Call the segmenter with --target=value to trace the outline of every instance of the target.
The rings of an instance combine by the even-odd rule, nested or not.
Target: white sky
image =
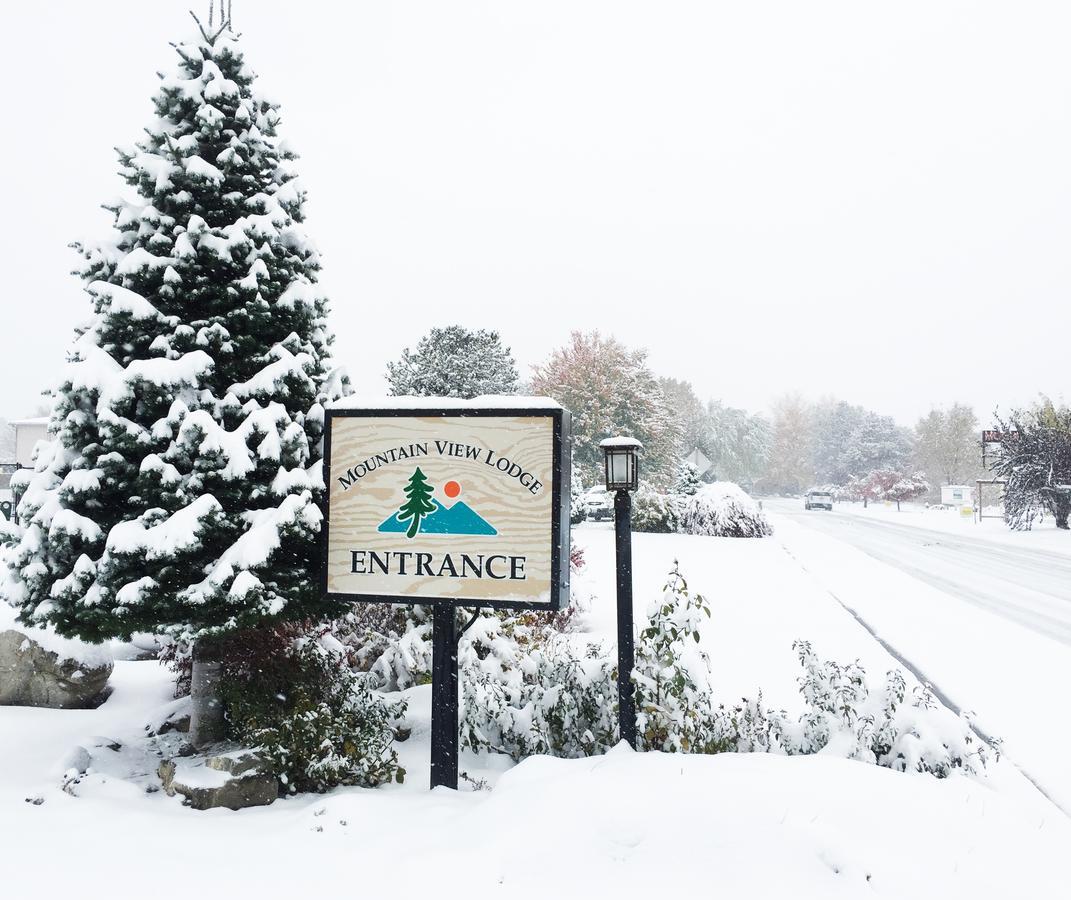
[[[340,356],[362,392],[382,393],[384,364],[436,323],[500,329],[525,372],[576,329],[599,328],[647,348],[656,371],[692,381],[700,394],[759,411],[784,390],[843,397],[911,422],[931,405],[966,399],[982,414],[1047,393],[1069,396],[1071,185],[1071,4],[1064,2],[695,2],[606,0],[341,2],[234,1],[235,21],[263,89],[283,103],[283,134],[302,155],[301,172],[310,194],[309,231],[322,250]],[[5,208],[0,224],[4,309],[0,417],[31,413],[90,306],[71,270],[70,240],[103,234],[110,220],[98,205],[121,190],[112,146],[134,141],[150,117],[156,70],[174,65],[168,41],[187,35],[189,1],[6,4],[0,71],[4,139],[0,142]]]

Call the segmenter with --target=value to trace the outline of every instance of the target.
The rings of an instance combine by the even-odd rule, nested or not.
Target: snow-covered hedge
[[[763,710],[761,699],[746,701],[726,713],[733,741],[739,751],[781,752],[790,755],[812,754],[820,751],[901,771],[925,773],[944,778],[957,769],[981,775],[994,751],[975,734],[967,717],[958,716],[938,703],[928,684],[916,684],[907,703],[907,683],[900,669],[889,670],[882,685],[873,684],[858,661],[846,665],[820,660],[808,641],[796,641],[793,645],[804,673],[798,680],[807,711],[794,718],[782,711]]]
[[[762,537],[772,535],[772,528],[758,504],[737,485],[730,482],[717,482],[704,486],[684,503],[680,515],[679,532],[687,534],[726,537]]]
[[[647,533],[675,533],[679,526],[681,508],[686,498],[676,494],[663,494],[646,484],[642,484],[633,499],[631,521],[634,530]]]
[[[704,597],[692,593],[675,567],[660,598],[652,602],[637,642],[634,674],[639,748],[669,752],[768,752],[795,756],[824,752],[902,771],[947,776],[957,769],[976,774],[984,771],[992,750],[974,734],[969,722],[936,703],[927,685],[916,685],[908,701],[907,681],[899,669],[888,672],[884,683],[875,687],[857,662],[844,665],[820,659],[807,641],[794,644],[804,674],[798,680],[805,708],[798,716],[767,708],[760,694],[730,707],[716,703],[708,658],[700,648],[700,627],[711,611]],[[497,675],[484,666],[464,666],[461,743],[472,750],[505,753],[517,760],[535,753],[574,758],[606,752],[618,739],[615,648],[598,642],[580,644],[565,634],[518,655],[517,664]]]
[[[676,533],[726,537],[762,537],[772,534],[772,529],[758,504],[737,485],[730,482],[716,482],[694,488],[691,492],[661,493],[648,484],[642,484],[634,497],[631,522],[634,530],[649,533]]]

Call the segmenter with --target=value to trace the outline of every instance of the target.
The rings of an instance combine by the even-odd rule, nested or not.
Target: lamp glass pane
[[[630,483],[629,470],[629,456],[631,455],[626,452],[612,452],[609,457],[610,467],[610,481],[614,486],[627,485]]]

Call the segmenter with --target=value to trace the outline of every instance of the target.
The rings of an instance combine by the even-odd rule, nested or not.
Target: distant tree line
[[[712,463],[707,479],[720,478],[750,485],[765,469],[769,453],[771,428],[768,420],[714,400],[700,401],[690,383],[656,375],[649,366],[645,349],[629,348],[615,338],[595,332],[574,332],[567,343],[533,367],[526,391],[554,399],[573,413],[573,467],[582,484],[589,487],[602,480],[602,455],[598,444],[606,437],[622,435],[634,437],[643,443],[642,470],[644,479],[664,488],[671,487],[685,455],[698,448]],[[388,364],[387,379],[392,395],[475,397],[491,394],[512,394],[521,388],[515,361],[497,333],[453,327],[432,329],[412,351],[406,349],[399,360]]]
[[[527,392],[554,398],[573,413],[574,490],[602,482],[601,439],[617,435],[635,436],[644,446],[641,469],[644,479],[663,491],[671,489],[685,457],[697,449],[710,463],[702,479],[733,481],[755,492],[797,494],[820,485],[844,499],[896,502],[923,498],[938,501],[942,484],[973,484],[978,478],[997,477],[1008,481],[1007,513],[1012,527],[1027,527],[1044,510],[1066,524],[1071,498],[1057,485],[1071,483],[1071,412],[1048,401],[997,420],[997,428],[1012,437],[1001,446],[995,469],[988,473],[981,465],[979,420],[971,406],[961,403],[931,410],[911,428],[897,424],[892,417],[832,397],[813,402],[795,393],[777,398],[768,417],[699,397],[689,382],[654,373],[643,348],[629,348],[612,336],[579,332],[533,367],[525,383],[512,354],[497,332],[453,326],[434,328],[387,366],[387,381],[393,395],[473,397]]]

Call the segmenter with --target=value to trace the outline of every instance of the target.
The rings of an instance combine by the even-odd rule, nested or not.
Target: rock
[[[278,797],[279,783],[269,765],[256,753],[245,749],[203,757],[170,759],[161,762],[158,771],[163,788],[169,796],[182,795],[190,806],[200,810],[223,807],[234,810],[271,804]]]
[[[59,764],[59,768],[66,774],[72,772],[78,775],[85,774],[92,764],[91,754],[84,746],[76,746],[69,751]]]
[[[87,653],[83,658],[44,648],[35,638],[16,630],[0,631],[0,705],[14,705],[59,708],[84,708],[94,706],[104,691],[113,667],[113,663],[98,652]],[[63,642],[65,646],[76,642]]]

